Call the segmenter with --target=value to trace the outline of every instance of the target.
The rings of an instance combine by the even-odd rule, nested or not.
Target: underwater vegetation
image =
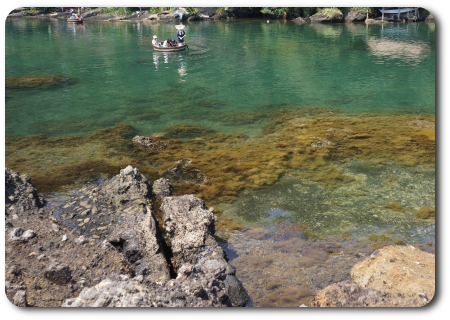
[[[5,80],[5,86],[7,89],[14,88],[37,88],[44,89],[62,85],[66,84],[70,79],[64,76],[60,75],[32,75],[30,76],[25,76],[19,77],[9,78]]]
[[[196,195],[204,199],[210,205],[232,201],[239,191],[246,189],[256,189],[272,184],[285,173],[314,181],[325,187],[332,189],[352,182],[353,178],[333,165],[351,160],[373,161],[376,166],[388,161],[407,166],[424,165],[435,167],[434,116],[366,114],[346,114],[333,109],[319,108],[279,110],[270,112],[270,121],[259,136],[249,138],[241,134],[211,133],[212,129],[204,126],[183,124],[166,127],[164,137],[156,136],[168,146],[157,152],[146,152],[130,143],[136,133],[130,125],[123,123],[80,136],[49,138],[42,135],[22,137],[6,137],[6,165],[17,171],[29,174],[33,181],[38,180],[37,188],[41,191],[52,191],[70,183],[71,178],[61,179],[61,170],[67,170],[71,166],[79,166],[78,180],[93,176],[94,166],[109,176],[116,169],[131,164],[140,168],[141,172],[149,174],[148,178],[161,176],[178,161],[185,158],[191,161],[186,168],[200,172],[206,178],[195,185]],[[179,187],[187,186],[191,191],[193,186],[185,181]],[[194,139],[186,140],[175,140],[182,137]],[[43,183],[51,178],[52,183]],[[82,163],[91,163],[83,167]]]
[[[20,172],[26,172],[35,180],[55,179],[53,183],[38,183],[37,187],[49,191],[68,184],[72,178],[61,179],[61,169],[76,165],[81,167],[78,178],[82,178],[93,173],[92,161],[106,173],[110,174],[113,169],[130,164],[139,166],[142,172],[148,171],[153,176],[161,175],[181,159],[190,158],[189,168],[198,170],[207,178],[196,187],[198,196],[206,200],[210,205],[232,201],[238,192],[244,189],[255,189],[274,183],[283,174],[287,173],[311,180],[331,189],[352,182],[353,178],[334,166],[335,162],[345,162],[351,160],[375,160],[374,165],[389,161],[408,166],[421,165],[435,166],[434,116],[396,115],[398,116],[372,114],[360,115],[346,114],[323,108],[309,108],[297,110],[278,110],[270,113],[272,121],[266,125],[263,134],[250,139],[240,134],[211,133],[211,128],[197,125],[180,125],[170,126],[165,129],[165,137],[192,137],[197,139],[187,140],[164,139],[169,146],[158,152],[146,153],[132,144],[131,139],[135,133],[131,126],[123,123],[85,135],[68,137],[48,138],[42,135],[22,137],[6,138],[6,165]],[[81,163],[92,163],[84,168]]]
[[[112,127],[95,131],[95,132],[78,136],[48,138],[44,135],[38,135],[6,138],[5,145],[5,165],[21,173],[28,173],[31,177],[33,183],[39,192],[51,192],[76,183],[85,183],[100,178],[109,178],[115,175],[128,164],[140,167],[141,172],[149,178],[154,178],[158,176],[156,170],[152,170],[148,165],[136,160],[139,149],[133,146],[131,139],[135,134],[134,129],[128,124],[120,123]]]
[[[424,207],[420,209],[415,213],[416,218],[423,219],[427,219],[436,217],[435,216],[435,208],[428,207]]]
[[[169,126],[164,129],[165,135],[166,137],[175,138],[191,138],[200,137],[211,133],[214,132],[211,128],[205,126],[197,125],[182,124],[179,124],[175,125]]]

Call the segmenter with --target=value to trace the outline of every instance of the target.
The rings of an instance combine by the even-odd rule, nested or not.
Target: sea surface
[[[162,176],[171,179],[177,193],[193,192],[215,208],[217,235],[256,306],[297,306],[309,303],[317,291],[334,282],[349,279],[351,266],[383,245],[411,244],[430,252],[435,251],[435,25],[425,22],[378,25],[354,24],[295,24],[290,21],[240,20],[186,22],[188,50],[176,53],[154,52],[151,43],[153,34],[161,40],[175,38],[176,30],[173,24],[89,21],[76,25],[58,19],[12,18],[6,20],[5,63],[6,82],[5,105],[6,165],[12,169],[30,175],[38,190],[50,197],[55,193],[114,175],[129,163],[136,166],[151,180]],[[153,136],[156,148],[143,151],[130,142],[134,135]],[[168,169],[178,166],[177,176]]]

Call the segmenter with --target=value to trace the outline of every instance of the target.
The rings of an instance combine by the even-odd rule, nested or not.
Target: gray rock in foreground
[[[20,215],[41,213],[43,205],[39,198],[36,190],[32,184],[29,176],[25,174],[21,175],[8,168],[5,168],[5,193],[6,215],[11,215],[16,214]]]
[[[110,235],[107,240],[112,244],[120,249],[131,264],[135,264],[135,270],[137,275],[147,276],[156,280],[168,280],[170,277],[169,267],[163,251],[163,242],[158,225],[148,206],[147,213],[137,212],[128,214]]]
[[[165,180],[161,180],[160,188],[155,188],[162,197],[164,217],[164,226],[171,248],[167,248],[160,232],[158,223],[151,210],[152,196],[150,185],[138,169],[128,166],[113,178],[82,189],[60,194],[56,197],[47,200],[46,212],[50,214],[36,216],[28,213],[40,212],[42,206],[34,188],[25,175],[22,179],[18,174],[6,169],[6,176],[10,202],[20,203],[23,220],[16,210],[6,217],[7,225],[13,229],[12,219],[21,223],[24,227],[11,230],[7,241],[8,263],[14,271],[8,275],[8,282],[32,283],[31,287],[6,286],[7,295],[11,302],[21,306],[88,306],[92,307],[115,306],[222,307],[245,306],[250,299],[242,284],[235,276],[235,270],[227,261],[226,254],[214,238],[214,216],[212,209],[208,209],[203,201],[192,195],[173,197],[164,196],[170,191],[170,184]],[[174,270],[169,269],[168,257],[172,257]],[[20,257],[15,257],[14,252],[20,252]],[[170,272],[177,278],[170,279]],[[31,230],[37,230],[37,235]],[[44,303],[37,303],[43,299]]]
[[[178,267],[187,263],[192,264],[202,263],[207,268],[214,270],[224,270],[226,292],[233,306],[244,306],[249,299],[247,294],[242,284],[235,276],[235,270],[227,261],[226,254],[214,238],[215,226],[214,228],[215,217],[212,209],[207,208],[204,201],[192,195],[186,195],[174,197],[165,197],[161,206],[163,213],[164,228],[172,245],[173,264]]]
[[[186,264],[181,267],[178,272],[177,278],[164,282],[143,281],[141,276],[132,279],[116,280],[106,279],[95,286],[91,288],[85,288],[76,299],[68,299],[63,302],[62,307],[228,307],[233,306],[229,296],[226,294],[227,278],[225,268],[217,267],[211,267],[210,260],[204,259],[195,265]]]

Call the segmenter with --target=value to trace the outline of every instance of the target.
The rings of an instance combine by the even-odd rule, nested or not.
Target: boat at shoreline
[[[83,18],[78,18],[72,19],[74,18],[69,18],[68,17],[67,22],[72,23],[83,23]]]
[[[179,45],[171,47],[161,47],[153,45],[154,50],[160,52],[173,52],[182,51],[186,49],[187,45],[185,42],[183,45]]]

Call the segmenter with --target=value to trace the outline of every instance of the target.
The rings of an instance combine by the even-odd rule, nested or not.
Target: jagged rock
[[[212,210],[208,210],[203,200],[198,198],[193,195],[186,195],[174,197],[164,197],[161,209],[164,214],[163,219],[165,229],[172,245],[173,259],[176,266],[180,266],[186,262],[196,264],[198,255],[207,247],[219,247],[216,249],[221,249],[213,237],[214,231],[214,224],[215,218]]]
[[[8,168],[5,168],[5,193],[6,215],[11,215],[16,214],[20,215],[27,214],[35,214],[42,211],[43,204],[41,203],[36,190],[31,183],[30,177],[26,174],[20,175]]]
[[[173,262],[176,267],[180,266],[186,263],[195,264],[201,264],[203,268],[209,270],[214,274],[219,274],[223,272],[227,275],[226,286],[226,292],[233,306],[244,306],[249,298],[241,282],[235,276],[235,270],[227,261],[226,254],[214,238],[215,227],[214,226],[215,219],[212,208],[208,210],[203,200],[198,198],[193,195],[185,195],[176,197],[164,197],[161,209],[164,213],[163,220],[166,233],[172,245]]]
[[[112,205],[120,206],[126,203],[131,203],[137,206],[144,206],[150,203],[151,190],[146,178],[140,174],[139,170],[129,165],[124,169],[121,170],[119,175],[117,175],[110,180],[107,180],[100,188],[99,192],[104,192]]]
[[[178,278],[169,280],[170,275],[166,255],[170,255],[159,232],[158,224],[151,211],[150,185],[138,170],[130,166],[120,171],[119,175],[109,180],[97,182],[83,189],[71,191],[47,200],[46,210],[49,216],[27,216],[26,220],[7,215],[6,221],[11,231],[14,227],[10,220],[25,224],[35,230],[39,230],[39,239],[44,238],[45,242],[30,241],[27,245],[15,245],[7,243],[7,280],[25,283],[30,292],[17,290],[8,296],[12,302],[23,305],[42,306],[58,306],[66,299],[80,294],[79,298],[66,300],[66,306],[218,306],[244,306],[249,299],[243,286],[235,276],[235,270],[227,261],[226,254],[214,238],[214,216],[202,200],[190,195],[183,197],[163,197],[167,207],[165,224],[172,234],[169,239],[176,250],[173,261]],[[11,233],[12,237],[29,239],[34,233],[17,228]],[[157,194],[167,194],[166,182],[161,180],[161,185]],[[57,226],[59,231],[55,233],[53,225]],[[102,239],[95,234],[102,234]],[[109,279],[101,283],[101,279]]]
[[[128,214],[110,235],[107,240],[115,246],[119,247],[129,262],[136,265],[136,273],[153,279],[162,280],[168,280],[170,277],[169,267],[163,249],[162,237],[159,231],[158,223],[152,214],[149,207],[147,207],[147,213],[137,212]]]
[[[63,302],[62,307],[224,307],[237,306],[230,297],[227,292],[227,287],[235,287],[226,272],[226,268],[220,267],[220,263],[214,262],[214,260],[203,259],[194,265],[190,264],[185,264],[179,268],[177,278],[166,282],[142,281],[142,278],[137,277],[131,280],[125,279],[123,281],[117,280],[105,279],[96,286],[89,288],[84,288],[78,297],[73,299],[68,299]],[[242,306],[245,305],[246,299],[242,296]]]
[[[146,178],[140,173],[138,169],[128,165],[125,169],[120,170],[120,174],[99,184],[90,186],[77,191],[63,202],[58,202],[58,199],[48,199],[46,209],[71,230],[75,229],[81,232],[83,236],[98,239],[105,240],[127,214],[141,213],[145,215],[151,203],[151,187]]]

